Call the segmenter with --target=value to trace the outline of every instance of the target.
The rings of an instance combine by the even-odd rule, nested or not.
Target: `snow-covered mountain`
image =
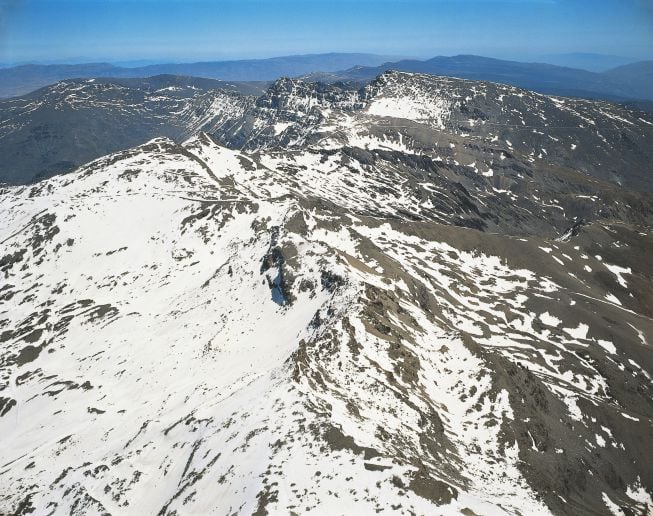
[[[410,152],[446,161],[481,168],[480,159],[486,166],[481,172],[491,176],[493,170],[506,168],[506,157],[513,163],[515,154],[524,168],[566,167],[608,181],[640,190],[653,191],[653,178],[649,168],[653,158],[653,115],[605,102],[547,96],[501,84],[387,71],[360,91],[343,84],[326,85],[285,79],[278,81],[245,112],[242,123],[221,126],[215,133],[216,138],[230,146],[251,151],[268,148],[304,147],[313,144],[323,148],[327,141],[338,147],[344,144],[367,148],[371,145],[384,149]]]
[[[31,185],[4,187],[1,192],[0,313],[0,436],[0,513],[35,514],[444,514],[646,514],[653,511],[653,466],[649,458],[653,437],[653,277],[651,269],[653,199],[646,191],[651,169],[622,166],[606,177],[599,159],[628,164],[651,151],[651,119],[610,104],[557,99],[488,84],[390,72],[363,90],[281,81],[225,125],[178,142],[165,138],[97,159],[74,172]],[[526,100],[542,109],[519,110]]]

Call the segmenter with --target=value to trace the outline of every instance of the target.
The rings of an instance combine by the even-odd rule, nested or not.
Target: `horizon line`
[[[266,61],[287,58],[303,58],[339,55],[355,55],[388,58],[390,62],[409,60],[424,61],[440,57],[478,57],[517,62],[550,64],[545,61],[537,61],[537,59],[572,57],[588,57],[611,58],[629,60],[633,62],[653,60],[653,56],[647,58],[606,54],[591,52],[567,52],[533,56],[511,57],[502,57],[494,55],[486,55],[466,52],[462,53],[444,53],[428,54],[421,56],[353,51],[341,52],[332,51],[317,53],[284,54],[265,57],[254,57],[215,59],[177,58],[169,60],[145,57],[128,59],[114,58],[105,59],[101,58],[96,59],[82,56],[73,58],[24,60],[16,61],[0,61],[0,68],[10,68],[24,66],[64,66],[87,65],[108,65],[120,68],[137,68],[161,65],[185,65],[253,61]]]

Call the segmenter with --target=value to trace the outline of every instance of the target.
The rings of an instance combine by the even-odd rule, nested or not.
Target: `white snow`
[[[615,265],[608,264],[604,262],[603,263],[604,266],[617,277],[617,280],[620,285],[625,288],[628,288],[628,285],[626,281],[623,277],[623,274],[632,274],[631,268],[626,268]]]
[[[556,327],[563,322],[559,319],[553,316],[547,312],[545,312],[539,316],[541,321],[546,325]]]

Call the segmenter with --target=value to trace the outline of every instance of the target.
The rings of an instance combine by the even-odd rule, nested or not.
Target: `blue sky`
[[[244,58],[337,51],[367,52],[388,55],[423,57],[469,53],[499,57],[525,58],[540,55],[573,52],[592,52],[653,59],[653,0],[245,0],[0,0],[0,58],[1,62],[100,60],[118,61],[148,59],[162,61],[184,61]]]

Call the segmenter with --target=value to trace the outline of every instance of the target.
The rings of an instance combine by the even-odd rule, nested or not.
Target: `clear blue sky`
[[[421,57],[470,53],[490,56],[519,58],[553,53],[592,52],[653,59],[653,0],[263,0],[0,0],[0,62],[88,60],[136,60],[183,61],[243,58],[337,51],[350,51]]]

